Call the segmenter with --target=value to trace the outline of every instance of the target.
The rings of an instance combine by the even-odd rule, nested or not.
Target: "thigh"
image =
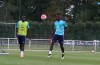
[[[25,43],[25,36],[18,36],[18,40],[19,44]]]
[[[58,40],[58,36],[56,35],[54,35],[52,39],[52,43],[54,43]]]

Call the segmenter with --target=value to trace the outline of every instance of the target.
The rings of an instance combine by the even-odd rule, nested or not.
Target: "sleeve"
[[[30,28],[30,26],[28,22],[27,28]]]
[[[68,25],[64,20],[64,26],[67,27]]]
[[[17,29],[19,26],[19,22],[17,22],[16,27]]]

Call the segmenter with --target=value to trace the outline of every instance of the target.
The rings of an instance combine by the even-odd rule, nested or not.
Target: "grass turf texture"
[[[65,59],[63,60],[61,60],[61,52],[57,51],[54,51],[52,57],[53,58],[47,58],[48,52],[49,51],[25,51],[25,57],[24,58],[20,58],[19,55],[20,52],[17,50],[12,50],[8,51],[9,50],[5,51],[11,53],[8,55],[0,55],[0,65],[100,65],[100,54],[98,53],[84,52],[65,52]]]

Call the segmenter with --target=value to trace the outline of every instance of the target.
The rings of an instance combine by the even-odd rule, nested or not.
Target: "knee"
[[[51,43],[52,47],[53,46],[55,42],[53,40]]]
[[[60,44],[61,49],[63,46],[63,44]]]
[[[23,46],[26,44],[23,43],[19,45]]]
[[[55,45],[53,44],[55,43],[51,43],[51,46]]]

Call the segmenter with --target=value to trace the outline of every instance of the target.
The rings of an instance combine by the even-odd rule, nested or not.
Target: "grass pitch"
[[[61,52],[59,51],[53,51],[52,58],[47,58],[48,52],[49,51],[25,51],[25,57],[24,58],[20,58],[19,55],[20,52],[17,50],[10,50],[8,51],[9,50],[5,51],[11,53],[8,55],[0,55],[0,65],[100,65],[100,53],[96,53],[86,52],[65,52],[65,59],[63,60],[61,60]]]

